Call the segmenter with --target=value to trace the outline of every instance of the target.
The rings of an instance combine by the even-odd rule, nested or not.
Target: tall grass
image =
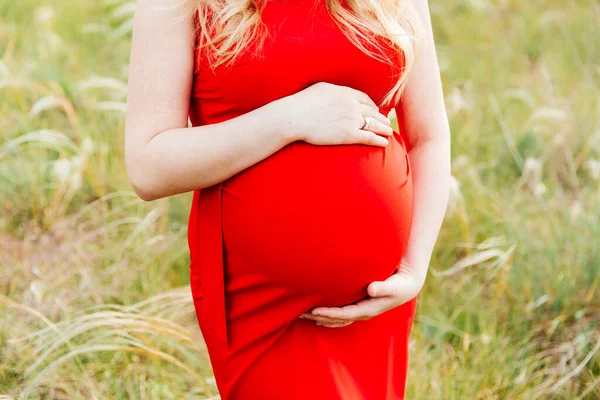
[[[451,203],[419,304],[412,337],[408,399],[600,399],[600,259],[598,239],[600,232],[600,4],[591,0],[564,2],[549,0],[522,1],[452,0],[430,2],[453,137],[453,179]],[[190,194],[148,203],[138,200],[126,180],[122,151],[128,51],[134,2],[111,1],[0,0],[0,398],[63,399],[216,398],[217,393],[187,287],[188,258],[185,231]]]

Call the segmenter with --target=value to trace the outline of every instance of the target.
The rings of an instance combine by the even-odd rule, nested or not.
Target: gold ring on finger
[[[372,118],[368,116],[364,116],[363,114],[364,123],[361,129],[367,130],[368,129],[371,122]]]

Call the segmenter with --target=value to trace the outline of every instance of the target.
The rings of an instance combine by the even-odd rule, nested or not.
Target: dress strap
[[[229,343],[227,329],[223,249],[222,214],[221,210],[222,204],[222,182],[196,191],[194,199],[197,203],[198,241],[194,244],[198,246],[198,265],[201,271],[203,292],[203,313],[207,321],[207,329],[211,331],[228,347]]]

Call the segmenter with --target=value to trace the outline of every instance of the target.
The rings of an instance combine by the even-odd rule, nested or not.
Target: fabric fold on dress
[[[203,298],[203,312],[215,325],[211,325],[206,328],[214,332],[215,336],[219,338],[228,349],[229,341],[227,329],[227,321],[225,291],[222,218],[222,182],[212,186],[194,191],[193,202],[197,216],[198,254],[193,255],[192,265],[196,261],[198,266],[192,268],[200,268],[202,276]]]

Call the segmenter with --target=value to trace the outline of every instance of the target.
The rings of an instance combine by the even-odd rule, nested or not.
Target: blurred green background
[[[600,251],[600,4],[596,1],[430,0],[431,9],[452,132],[453,181],[450,205],[420,300],[412,338],[407,399],[600,399]],[[0,0],[0,397],[58,399],[209,399],[217,394],[189,292],[186,229],[191,193],[147,203],[138,199],[127,182],[123,152],[124,112],[133,2],[76,0]]]

